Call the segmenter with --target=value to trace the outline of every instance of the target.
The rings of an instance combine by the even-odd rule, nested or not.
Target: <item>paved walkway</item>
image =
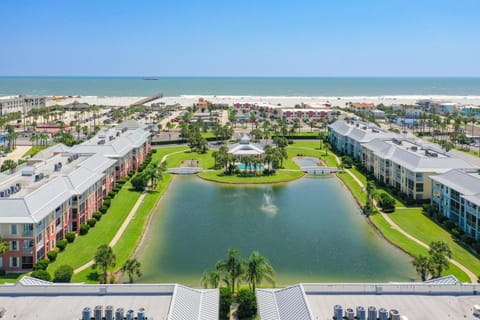
[[[135,215],[146,194],[147,193],[143,192],[136,202],[135,204],[116,233],[114,237],[109,244],[110,247],[113,247],[119,240],[128,226],[128,225]],[[94,264],[94,259],[91,260],[80,267],[74,270],[75,275],[76,274],[90,267]]]
[[[136,213],[146,194],[146,192],[143,192],[134,205],[125,219],[121,226],[116,233],[114,237],[109,244],[110,247],[114,247],[124,233],[130,222],[134,217]],[[76,274],[90,267],[94,264],[94,258],[78,268],[74,270],[75,275]],[[165,155],[161,160],[160,163],[164,162],[168,156],[174,154],[184,152],[185,150],[176,152]]]
[[[426,249],[430,249],[430,247],[425,243],[411,235],[404,230],[395,223],[388,215],[384,213],[379,210],[380,213],[384,219],[388,222],[392,229],[395,229],[408,238],[412,240]],[[450,262],[459,268],[468,275],[472,283],[477,283],[478,278],[473,272],[463,265],[457,261],[453,259],[449,259]],[[346,171],[365,191],[365,186],[349,169],[344,169],[345,173]],[[336,159],[337,163],[340,163],[340,159],[335,155],[334,155]],[[375,205],[378,209],[376,202]]]

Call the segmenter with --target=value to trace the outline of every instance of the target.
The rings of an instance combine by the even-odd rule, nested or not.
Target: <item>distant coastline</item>
[[[87,96],[118,96],[141,97],[149,96],[158,92],[163,92],[166,97],[173,97],[191,95],[222,96],[329,97],[366,96],[454,96],[458,97],[475,96],[480,96],[480,77],[158,77],[154,76],[144,77],[78,77],[0,76],[0,96],[21,94],[25,95],[64,96],[74,95]],[[143,81],[153,77],[156,81]]]

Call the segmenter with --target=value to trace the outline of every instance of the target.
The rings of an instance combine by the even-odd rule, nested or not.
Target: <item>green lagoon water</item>
[[[228,248],[239,248],[244,258],[254,249],[268,257],[277,272],[276,278],[278,286],[302,282],[348,282],[407,281],[416,277],[408,256],[385,241],[368,223],[351,196],[337,178],[304,178],[284,185],[262,186],[230,186],[208,182],[192,176],[180,176],[175,178],[160,203],[151,224],[139,255],[144,274],[139,282],[174,282],[197,287],[203,271],[208,268],[213,269],[217,260],[225,257]]]

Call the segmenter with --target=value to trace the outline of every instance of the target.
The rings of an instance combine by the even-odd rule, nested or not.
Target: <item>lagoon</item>
[[[410,263],[410,257],[390,244],[379,235],[364,216],[348,191],[336,177],[306,178],[280,185],[224,185],[204,181],[194,176],[179,176],[174,178],[167,191],[159,202],[140,249],[138,257],[142,264],[144,273],[139,282],[176,282],[192,286],[199,286],[199,280],[205,269],[213,269],[217,260],[224,258],[228,248],[239,248],[244,258],[254,249],[268,257],[276,272],[276,283],[280,286],[301,282],[371,282],[408,281],[415,278],[416,274]]]

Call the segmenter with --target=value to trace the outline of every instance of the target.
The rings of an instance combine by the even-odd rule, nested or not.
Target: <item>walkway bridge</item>
[[[202,172],[202,168],[196,167],[181,167],[179,168],[173,168],[167,169],[168,174],[169,173],[183,175],[196,174],[200,172]]]
[[[336,167],[316,166],[305,166],[300,168],[301,171],[308,174],[319,175],[330,174],[338,172],[338,168]]]

